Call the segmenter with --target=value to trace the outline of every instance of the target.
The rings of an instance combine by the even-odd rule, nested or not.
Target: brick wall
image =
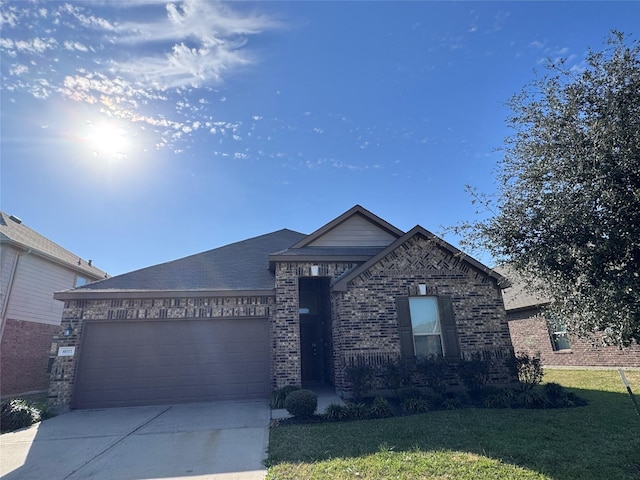
[[[49,376],[47,372],[48,361],[53,337],[59,330],[59,326],[26,321],[7,319],[2,337],[2,342],[0,346],[0,374],[1,382],[0,389],[2,397],[23,395],[29,393],[42,392],[47,390],[49,383]]]
[[[546,320],[537,308],[509,314],[509,327],[515,352],[525,352],[531,355],[540,354],[543,365],[572,367],[587,366],[612,367],[640,367],[640,345],[635,344],[628,348],[620,349],[615,346],[603,346],[596,335],[593,339],[580,338],[574,335],[568,334],[571,350],[564,350],[554,351],[548,329]]]
[[[497,359],[491,380],[496,383],[507,383],[513,380],[503,360],[512,354],[510,336],[500,290],[495,281],[425,237],[417,236],[411,239],[359,276],[350,282],[347,292],[336,292],[332,300],[333,308],[334,355],[336,363],[336,386],[338,390],[347,389],[343,376],[344,367],[354,355],[368,355],[374,358],[400,356],[400,345],[396,307],[397,296],[416,295],[418,283],[426,283],[429,295],[452,297],[462,359],[471,359],[476,352],[483,357]]]
[[[307,263],[281,262],[276,265],[275,277],[276,295],[277,302],[275,312],[271,319],[272,351],[272,367],[274,371],[274,387],[281,387],[287,385],[300,385],[301,379],[300,335],[299,318],[299,289],[298,278],[303,277],[311,277],[311,265],[318,265],[319,269],[318,276],[335,278],[357,266],[357,264],[349,262]]]

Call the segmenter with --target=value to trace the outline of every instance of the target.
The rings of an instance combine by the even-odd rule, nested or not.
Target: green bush
[[[429,411],[429,404],[425,399],[421,398],[409,398],[402,403],[402,407],[405,412],[413,414],[424,413]]]
[[[470,360],[461,361],[458,365],[458,376],[470,393],[474,396],[481,391],[483,387],[487,384],[489,373],[491,369],[492,363],[490,360],[483,360],[480,355],[477,353],[472,355],[472,359]]]
[[[374,368],[369,365],[354,365],[346,368],[345,373],[346,380],[351,384],[353,399],[355,401],[361,401],[364,397],[368,395],[372,388],[374,376]]]
[[[444,405],[446,398],[445,394],[442,393],[432,392],[425,393],[423,398],[427,401],[430,409],[440,409]]]
[[[348,419],[358,420],[365,419],[369,415],[369,411],[367,407],[364,403],[349,403],[347,406]]]
[[[396,398],[401,402],[402,402],[408,399],[413,399],[422,398],[423,395],[421,390],[416,387],[405,387],[397,390],[396,393]]]
[[[369,413],[370,418],[385,418],[394,416],[393,410],[388,400],[382,397],[376,397],[373,402],[370,408]]]
[[[449,370],[449,364],[447,360],[440,355],[430,355],[430,356],[419,359],[416,366],[418,371],[424,378],[428,386],[434,391],[438,393],[444,393],[448,388],[446,377]]]
[[[284,406],[289,413],[290,414],[295,417],[300,417],[304,418],[313,416],[317,408],[317,394],[311,390],[303,389],[299,389],[289,393],[286,398]]]
[[[29,426],[40,421],[41,417],[40,410],[32,406],[24,400],[20,399],[15,399],[8,401],[2,401],[0,408],[0,431],[3,433],[12,431]]]
[[[544,373],[542,363],[539,354],[535,356],[531,356],[523,352],[519,352],[514,359],[520,384],[522,390],[530,390],[535,386],[541,383]]]
[[[382,375],[385,387],[391,390],[396,391],[404,387],[410,387],[412,383],[413,374],[415,370],[415,361],[401,360],[387,362],[382,368]]]
[[[349,413],[348,408],[344,405],[334,403],[327,406],[325,413],[325,418],[332,421],[343,421],[349,419]]]
[[[302,387],[293,385],[288,385],[275,390],[272,394],[271,401],[271,409],[280,409],[285,408],[285,400],[288,395],[294,391],[302,389],[300,388]]]

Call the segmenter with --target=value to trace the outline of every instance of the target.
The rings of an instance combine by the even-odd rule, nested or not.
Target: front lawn
[[[437,411],[405,417],[333,423],[282,425],[271,429],[267,478],[271,480],[300,479],[540,479],[640,479],[640,417],[636,412],[617,371],[593,370],[547,370],[543,381],[559,383],[591,402],[588,406],[545,410],[501,409],[464,409],[449,411]],[[640,371],[627,371],[626,375],[635,393],[640,397]]]

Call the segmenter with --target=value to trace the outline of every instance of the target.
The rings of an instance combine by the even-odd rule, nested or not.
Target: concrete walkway
[[[267,400],[241,402],[217,402],[168,406],[155,406],[73,411],[45,421],[27,429],[0,435],[0,477],[6,480],[31,479],[44,479],[75,480],[89,478],[97,480],[185,479],[212,480],[264,480],[266,473],[263,463],[268,445],[270,410]]]

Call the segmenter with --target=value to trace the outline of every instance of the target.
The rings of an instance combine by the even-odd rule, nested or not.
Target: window
[[[433,354],[445,356],[454,361],[460,359],[460,352],[452,299],[448,297],[429,297],[425,296],[411,297],[404,297],[396,298],[401,355],[403,359],[412,359]]]
[[[414,345],[414,352],[417,357],[435,355],[443,355],[442,341],[440,323],[437,301],[436,297],[409,297],[409,304]]]
[[[79,287],[87,284],[88,283],[88,279],[84,277],[80,276],[77,275],[75,279],[74,285],[74,289],[75,287]]]
[[[551,339],[552,347],[554,351],[566,350],[570,350],[571,346],[567,335],[567,331],[565,322],[562,319],[554,318],[548,320],[548,325]]]

